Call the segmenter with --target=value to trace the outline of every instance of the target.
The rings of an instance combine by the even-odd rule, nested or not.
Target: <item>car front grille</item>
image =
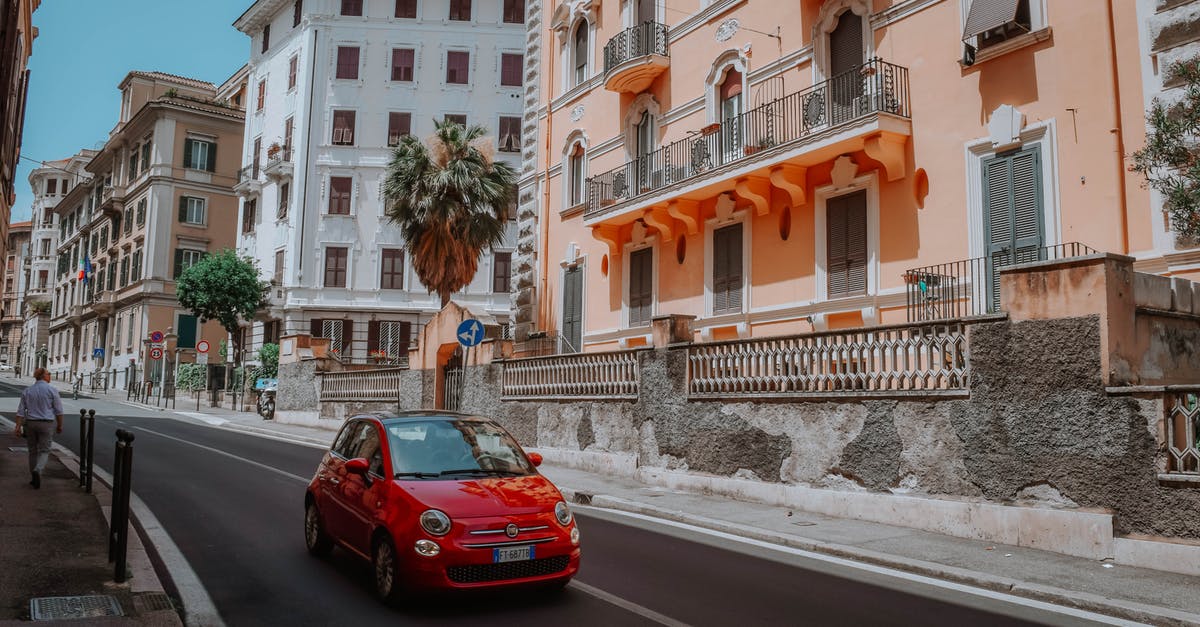
[[[569,565],[569,556],[557,556],[555,557],[514,562],[447,567],[447,575],[452,582],[463,584],[488,582],[528,578],[548,575],[564,571]]]

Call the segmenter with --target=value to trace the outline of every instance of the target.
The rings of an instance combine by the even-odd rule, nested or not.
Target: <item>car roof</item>
[[[488,418],[476,415],[446,410],[427,409],[429,410],[412,410],[400,412],[372,412],[353,416],[353,418],[370,418],[391,423],[409,421],[450,420],[465,420],[488,421]]]

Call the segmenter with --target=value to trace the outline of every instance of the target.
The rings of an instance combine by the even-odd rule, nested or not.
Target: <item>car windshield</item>
[[[394,473],[399,478],[419,478],[448,477],[465,475],[514,476],[532,474],[533,469],[515,440],[500,426],[492,422],[475,420],[397,421],[386,425]]]

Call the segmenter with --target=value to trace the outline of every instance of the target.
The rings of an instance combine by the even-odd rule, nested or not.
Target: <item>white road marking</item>
[[[659,525],[673,527],[695,533],[765,549],[880,575],[1012,604],[1069,616],[1101,624],[1125,627],[1136,627],[1144,624],[1136,622],[1063,606],[942,580],[888,568],[744,537],[675,521],[636,513],[591,506],[572,504],[572,509],[640,520]]]
[[[685,627],[689,624],[674,619],[650,609],[617,596],[610,593],[577,580],[573,580],[568,586],[595,597],[632,613],[636,614],[661,625],[672,627]]]
[[[275,473],[285,477],[293,479],[305,484],[309,483],[311,478],[302,477],[259,462],[235,455],[219,449],[203,445],[183,439],[168,435],[147,428],[136,426],[131,426],[131,428],[141,431],[204,450],[249,464]]]
[[[180,411],[175,413],[215,426],[220,426],[228,422],[226,419],[210,415],[197,412],[186,412]]]

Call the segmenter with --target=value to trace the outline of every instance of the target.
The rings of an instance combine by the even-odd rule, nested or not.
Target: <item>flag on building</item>
[[[78,279],[83,281],[86,283],[90,281],[90,277],[93,272],[93,267],[90,261],[90,258],[86,250],[84,256],[80,262],[80,266],[78,275]]]

